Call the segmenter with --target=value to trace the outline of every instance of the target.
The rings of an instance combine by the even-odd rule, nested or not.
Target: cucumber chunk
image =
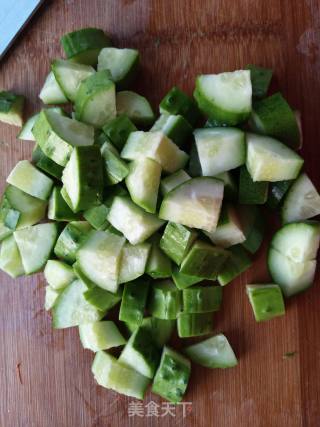
[[[274,210],[280,206],[284,199],[293,182],[292,180],[288,180],[284,181],[280,181],[276,182],[270,184],[268,198],[266,203],[267,207]]]
[[[167,278],[171,277],[172,271],[171,260],[164,254],[160,248],[160,236],[155,233],[150,240],[151,245],[151,249],[145,271],[148,275],[154,279],[160,279]]]
[[[187,313],[183,312],[178,314],[177,323],[178,336],[181,338],[200,336],[209,334],[213,332],[213,313]]]
[[[109,209],[104,203],[101,204],[88,209],[83,212],[83,216],[88,223],[94,228],[97,230],[104,230],[108,228],[109,223],[107,219],[107,215],[109,211]]]
[[[194,276],[187,275],[180,272],[178,268],[175,268],[172,273],[172,278],[177,288],[182,290],[200,282],[204,280],[205,279]]]
[[[40,92],[39,97],[44,104],[63,104],[68,102],[68,100],[57,81],[53,72],[52,70],[48,75]]]
[[[111,73],[112,79],[116,84],[119,89],[126,89],[135,77],[139,62],[139,52],[135,49],[122,49],[111,47],[106,47],[101,50],[98,59],[98,71],[103,70],[107,70]]]
[[[165,96],[160,103],[159,108],[161,114],[181,115],[189,122],[191,126],[194,126],[200,118],[201,115],[197,106],[193,99],[186,94],[177,87],[173,87]]]
[[[66,34],[61,37],[61,45],[68,59],[83,64],[96,65],[98,60],[98,56],[101,50],[106,47],[112,45],[107,35],[101,29],[93,28],[84,28]]]
[[[123,289],[119,288],[118,292],[114,294],[99,287],[95,285],[95,287],[89,289],[84,292],[84,297],[86,301],[99,310],[103,311],[107,311],[114,307],[121,301],[122,297],[122,290]]]
[[[117,292],[119,284],[119,275],[122,250],[125,242],[125,238],[106,231],[92,231],[87,239],[78,251],[76,256],[79,266],[85,275],[92,281],[102,288],[114,293]]]
[[[232,126],[245,121],[249,116],[251,112],[251,108],[252,88],[249,70],[239,70],[232,72],[227,72],[219,74],[203,75],[198,76],[196,80],[196,86],[194,96],[201,111],[209,117],[209,119],[217,120],[222,123]]]
[[[165,223],[152,214],[146,212],[141,208],[133,203],[129,198],[118,196],[114,198],[107,218],[114,228],[123,233],[127,240],[133,245],[144,242],[146,240]]]
[[[198,343],[189,346],[184,349],[184,353],[194,362],[202,366],[209,368],[230,368],[236,366],[238,363],[237,359],[231,346],[226,337],[222,334],[219,334]]]
[[[103,132],[111,142],[118,150],[122,150],[131,132],[137,131],[137,128],[127,116],[123,114],[124,115],[119,115],[115,118],[103,126]]]
[[[154,378],[152,388],[152,392],[159,395],[169,401],[175,403],[177,403],[181,401],[186,391],[191,371],[191,365],[189,360],[177,352],[166,346],[165,346],[162,353],[160,364]]]
[[[109,77],[109,72],[105,71],[98,71],[81,82],[75,98],[75,117],[76,119],[91,125],[97,128],[102,128],[105,124],[116,116],[116,103],[115,86]]]
[[[38,144],[35,144],[32,154],[32,160],[36,167],[46,173],[57,179],[61,180],[62,175],[63,171],[63,166],[60,165],[55,162],[45,155],[44,153]]]
[[[283,223],[286,223],[308,219],[320,214],[320,196],[317,190],[309,178],[305,173],[302,173],[292,185],[286,196],[282,207],[281,214]]]
[[[238,197],[238,186],[235,179],[234,178],[231,173],[231,172],[227,171],[222,173],[215,176],[215,178],[220,180],[223,181],[224,185],[224,199],[228,201],[237,201]]]
[[[252,114],[250,121],[251,128],[258,133],[271,136],[281,141],[287,145],[295,149],[301,147],[300,133],[295,114],[280,92],[254,103]]]
[[[13,278],[16,278],[26,273],[25,272],[22,262],[18,246],[17,245],[14,236],[11,235],[3,239],[0,250],[0,269],[6,273]]]
[[[225,286],[246,270],[252,265],[252,261],[247,252],[241,245],[236,245],[229,248],[230,256],[224,265],[217,278],[220,285]]]
[[[132,162],[130,165],[130,171],[126,179],[126,185],[132,200],[139,206],[148,212],[152,213],[156,212],[157,203],[161,174],[161,165],[152,159],[147,158],[143,158]]]
[[[145,272],[147,262],[151,247],[151,244],[145,242],[137,245],[132,245],[128,243],[125,244],[122,249],[122,254],[119,273],[119,284],[129,282],[143,275]]]
[[[232,205],[228,204],[223,206],[217,227],[215,231],[210,233],[204,232],[209,238],[213,243],[224,248],[228,248],[231,246],[242,243],[246,240],[246,238],[241,225],[235,208]]]
[[[72,267],[65,263],[57,260],[48,260],[45,267],[44,272],[45,279],[52,289],[57,290],[63,289],[76,279],[76,277],[72,268]]]
[[[79,64],[66,60],[59,59],[53,62],[51,66],[54,76],[57,82],[62,90],[64,94],[71,102],[75,102],[77,93],[80,85],[83,80],[95,73],[94,68],[88,65]]]
[[[62,291],[55,303],[52,310],[52,315],[53,327],[56,329],[68,328],[101,320],[105,314],[102,310],[101,312],[86,301],[83,294],[87,288],[81,280],[75,280]]]
[[[161,132],[148,132],[139,131],[131,133],[121,153],[121,157],[128,160],[136,160],[147,157],[159,163],[165,172],[172,173],[184,167],[188,159],[188,155],[177,147],[176,145]]]
[[[20,131],[17,136],[18,139],[29,141],[35,141],[34,134],[33,136],[32,129],[35,123],[38,118],[38,114],[34,114],[36,115],[31,116],[23,125]]]
[[[277,140],[270,137],[247,133],[247,155],[246,166],[254,182],[257,181],[269,181],[273,182],[294,179],[297,177],[304,162],[302,158],[292,150]]]
[[[266,203],[268,197],[268,193],[269,183],[264,181],[254,182],[251,177],[248,171],[246,166],[240,167],[239,186],[239,203],[241,204],[256,205],[260,205]]]
[[[52,309],[62,291],[62,289],[55,289],[50,286],[46,286],[45,289],[45,302],[44,307],[46,311],[48,311]]]
[[[224,186],[222,182],[213,178],[205,177],[194,178],[182,184],[167,194],[164,198],[160,208],[159,217],[166,220],[194,228],[202,229],[210,232],[215,230],[218,222],[223,195]]]
[[[41,172],[34,167],[28,160],[20,160],[16,165],[7,178],[7,182],[25,193],[29,194],[29,195],[42,200],[46,200],[49,198],[53,184],[53,181]]]
[[[99,147],[94,145],[92,146],[75,147],[63,172],[62,179],[63,185],[68,197],[69,205],[73,212],[78,212],[89,208],[93,205],[99,203],[102,197],[103,185],[103,174],[101,153]]]
[[[128,116],[128,117],[135,125],[144,127],[151,126],[155,119],[154,113],[150,104],[146,98],[134,92],[130,91],[121,91],[116,94],[116,110],[119,115],[124,114]]]
[[[88,349],[94,352],[96,352],[107,349],[124,345],[126,341],[113,321],[96,321],[91,323],[81,324],[79,326],[79,332],[80,340],[84,349]]]
[[[170,175],[166,177],[161,180],[161,192],[163,196],[170,192],[172,190],[177,187],[181,184],[187,181],[192,178],[183,170],[181,168],[180,170],[171,175]]]
[[[149,331],[143,327],[138,327],[133,333],[124,348],[118,360],[121,363],[134,369],[142,375],[148,378],[152,379],[158,366],[160,358],[160,352],[153,342],[152,337]]]
[[[285,314],[285,309],[284,302],[281,290],[279,286],[275,284],[263,284],[255,285],[249,284],[251,285],[246,285],[246,291],[251,305],[254,313],[255,319],[257,322],[269,320],[274,318]]]
[[[267,94],[269,88],[273,73],[272,69],[265,68],[256,66],[251,64],[246,66],[246,69],[250,70],[250,74],[252,86],[252,96],[257,99],[264,98]]]
[[[45,265],[50,256],[57,238],[57,225],[54,223],[48,223],[46,224],[40,224],[31,226],[14,232],[14,237],[20,252],[22,263],[26,274],[31,274],[40,271]]]
[[[183,289],[182,293],[183,303],[183,313],[204,313],[218,311],[220,308],[222,300],[222,288],[219,286],[198,286],[186,289]]]
[[[6,91],[0,91],[0,121],[8,124],[21,127],[23,123],[23,110],[25,98],[21,95],[17,95],[12,92]]]
[[[59,236],[54,249],[54,252],[56,256],[64,261],[69,264],[75,263],[76,259],[76,254],[80,247],[88,237],[89,233],[92,229],[89,223],[82,221],[75,221],[68,223],[62,232]]]
[[[137,326],[141,325],[146,304],[149,290],[149,281],[144,278],[140,278],[132,282],[124,284],[124,288],[119,314],[119,320],[133,324],[137,325]]]
[[[161,319],[166,319],[171,320],[176,319],[178,314],[182,307],[182,300],[181,291],[175,286],[171,280],[163,280],[154,282],[152,286],[150,295],[148,309],[152,316]]]
[[[189,229],[182,225],[171,222],[169,222],[166,227],[160,241],[160,247],[162,251],[178,265],[180,265],[190,248],[192,244],[198,236],[197,232]]]
[[[161,131],[179,147],[183,147],[187,139],[191,136],[192,132],[192,128],[188,121],[181,115],[162,114],[159,118],[154,124],[150,130],[151,131]]]
[[[1,220],[0,221],[0,242],[1,242],[6,238],[10,236],[12,234],[12,230],[5,226]]]
[[[262,243],[265,232],[266,225],[264,216],[258,205],[242,205],[239,210],[240,220],[242,227],[246,240],[241,245],[252,254],[256,253],[259,249]]]
[[[245,136],[244,132],[237,128],[217,127],[215,128],[197,129],[194,131],[194,135],[200,163],[203,176],[215,176],[219,174],[236,168],[244,164],[246,160],[246,155]]]
[[[105,173],[105,184],[109,186],[117,184],[122,181],[128,176],[129,172],[129,167],[125,161],[121,159],[117,151],[109,142],[105,142],[101,148],[101,152],[103,160]]]
[[[54,187],[51,195],[49,200],[48,213],[48,218],[52,220],[59,221],[70,221],[78,219],[79,215],[75,214],[70,208],[65,201],[61,194],[61,187]]]
[[[175,320],[160,319],[153,317],[147,317],[143,319],[141,327],[149,332],[151,336],[152,341],[158,348],[162,349],[163,346],[169,341],[171,337],[176,324]],[[132,333],[137,329],[137,325],[133,324],[127,324],[126,325],[130,333]]]

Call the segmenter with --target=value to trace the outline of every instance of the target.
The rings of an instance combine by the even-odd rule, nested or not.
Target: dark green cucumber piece
[[[269,192],[267,201],[266,205],[271,209],[277,209],[282,202],[285,196],[293,183],[292,179],[286,181],[280,181],[272,183],[270,183],[269,188]]]
[[[177,288],[182,290],[200,282],[204,280],[203,278],[195,277],[197,276],[192,276],[181,273],[177,267],[175,267],[172,273],[172,278]]]
[[[157,281],[153,283],[151,288],[148,309],[152,316],[157,318],[164,319],[176,319],[178,314],[180,311],[182,306],[182,302],[181,291],[175,286],[171,280],[165,280],[161,281]]]
[[[52,220],[59,221],[71,221],[79,219],[79,214],[74,213],[67,204],[61,194],[61,187],[55,186],[53,190],[49,200],[48,213],[48,218]]]
[[[194,126],[201,117],[199,110],[196,104],[192,98],[182,91],[177,87],[173,87],[165,96],[160,103],[159,107],[161,115],[162,114],[181,115],[189,122],[191,126]]]
[[[84,297],[88,303],[95,307],[99,310],[104,311],[108,311],[120,302],[122,298],[122,288],[119,288],[118,293],[112,293],[97,286],[92,288],[85,291],[84,293]]]
[[[191,177],[198,177],[202,175],[202,171],[198,153],[197,148],[195,142],[191,145],[189,162],[188,169],[188,173],[189,173]]]
[[[141,325],[147,300],[149,289],[149,280],[144,278],[140,278],[132,282],[124,284],[124,288],[119,314],[119,320],[133,324]]]
[[[209,334],[213,332],[213,312],[205,313],[189,313],[183,312],[178,314],[177,323],[178,336],[181,338],[185,338],[189,337],[200,336]]]
[[[54,250],[55,255],[69,264],[75,263],[76,259],[76,253],[80,247],[88,237],[89,233],[92,229],[89,223],[84,221],[74,221],[66,225],[66,226],[58,238]]]
[[[268,196],[268,189],[269,183],[261,181],[259,182],[254,182],[251,177],[248,171],[246,166],[242,166],[240,169],[239,184],[239,203],[244,204],[249,204],[258,205],[266,203]]]
[[[122,150],[131,132],[137,131],[137,128],[129,118],[129,117],[124,114],[118,116],[103,126],[103,131],[113,145],[120,151]]]
[[[275,284],[261,284],[257,285],[249,284],[251,285],[246,285],[246,289],[249,300],[252,307],[255,318],[257,322],[269,320],[275,317],[285,315],[285,307],[283,297],[281,290],[279,286]]]
[[[161,319],[154,317],[145,317],[141,325],[144,329],[148,330],[151,335],[152,340],[158,348],[162,348],[170,339],[174,329],[176,325],[176,321],[168,319]],[[130,333],[133,333],[137,329],[137,325],[127,323],[126,326]]]
[[[158,234],[154,234],[150,240],[151,245],[151,249],[148,260],[146,268],[146,273],[154,279],[160,279],[167,278],[171,277],[172,272],[172,268],[171,261],[167,256],[160,248],[160,237]]]
[[[67,58],[80,63],[90,65],[96,65],[98,61],[98,56],[102,48],[112,45],[107,35],[101,29],[93,28],[84,28],[63,35],[61,39],[61,44]]]
[[[109,211],[109,209],[104,203],[100,204],[101,205],[91,207],[83,212],[83,216],[88,223],[94,228],[97,230],[104,230],[108,227],[109,223],[107,219],[107,215]]]
[[[162,114],[159,118],[154,124],[150,130],[153,131],[161,131],[177,145],[180,147],[183,147],[186,141],[191,136],[192,132],[192,128],[188,121],[181,115]]]
[[[239,208],[240,219],[246,239],[242,244],[243,247],[253,254],[257,252],[260,247],[262,243],[266,228],[264,215],[259,206],[253,205],[244,205]]]
[[[238,185],[234,177],[230,171],[227,171],[222,173],[215,176],[215,178],[220,180],[223,181],[224,185],[224,199],[228,201],[236,201],[238,198]]]
[[[192,244],[197,237],[197,232],[190,229],[180,224],[169,222],[166,227],[160,241],[160,247],[162,251],[178,265],[180,265],[190,248]]]
[[[160,364],[154,378],[152,388],[152,392],[159,395],[169,401],[175,403],[177,403],[181,401],[186,391],[191,371],[191,366],[190,361],[180,354],[165,345],[162,354]]]
[[[105,142],[101,148],[101,153],[103,160],[105,175],[105,184],[109,186],[114,185],[122,181],[126,178],[129,173],[129,166],[125,161],[121,159],[116,149],[109,142]]]
[[[228,259],[225,263],[217,278],[220,285],[223,286],[229,283],[243,272],[247,270],[252,264],[252,261],[247,252],[242,245],[236,245],[228,249],[230,253],[230,257]]]
[[[273,73],[272,69],[261,67],[256,66],[249,63],[245,68],[250,70],[250,74],[252,87],[252,96],[257,99],[264,98],[267,94],[269,88]]]
[[[186,289],[183,289],[182,293],[183,303],[183,313],[206,313],[215,311],[219,311],[222,301],[222,288],[219,286],[197,286]]]
[[[32,160],[38,168],[57,179],[61,179],[63,170],[63,166],[60,165],[55,162],[45,155],[44,153],[38,144],[36,144],[33,150],[32,155]]]
[[[21,95],[17,95],[12,92],[6,91],[0,91],[0,121],[8,124],[21,127],[23,123],[23,110],[25,98]]]

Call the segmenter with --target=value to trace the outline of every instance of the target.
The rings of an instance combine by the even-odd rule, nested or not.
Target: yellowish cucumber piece
[[[46,200],[49,198],[53,184],[53,181],[48,177],[37,169],[27,160],[20,160],[16,165],[7,178],[7,182],[13,186],[30,195],[42,200]]]
[[[45,82],[40,92],[39,97],[44,104],[61,104],[66,103],[69,101],[68,100],[57,81],[53,72],[51,71],[46,78]]]
[[[217,225],[220,212],[224,189],[224,185],[222,181],[209,177],[192,178],[174,189],[165,196],[161,205],[159,216],[162,219],[181,224],[193,228],[197,228],[211,232],[215,230]]]
[[[52,309],[54,305],[62,291],[62,289],[55,289],[50,286],[46,286],[45,289],[45,302],[44,307],[46,311],[48,311]]]
[[[79,325],[79,332],[80,340],[82,344],[83,348],[96,352],[107,349],[124,345],[126,341],[113,321],[98,321]]]
[[[249,133],[247,135],[247,155],[246,166],[254,182],[257,181],[267,181],[271,182],[295,179],[298,175],[303,165],[304,161],[299,155],[276,139],[267,136],[263,136]]]
[[[182,169],[180,169],[180,170],[166,177],[161,180],[161,192],[163,196],[165,195],[172,190],[177,187],[181,184],[187,181],[192,178]]]
[[[165,172],[173,173],[184,167],[188,159],[188,155],[177,147],[163,132],[149,132],[137,131],[131,133],[121,153],[121,157],[127,160],[136,160],[147,157],[159,163]]]
[[[2,242],[0,250],[0,269],[6,273],[13,278],[15,278],[25,274],[24,268],[22,263],[20,254],[19,249],[13,236],[12,235],[5,238]]]
[[[151,247],[150,243],[145,242],[136,245],[132,245],[128,243],[125,244],[122,249],[122,254],[119,275],[119,284],[124,283],[132,281],[141,276],[145,273],[146,266],[148,259]]]
[[[151,126],[155,119],[154,113],[150,104],[146,98],[132,91],[119,91],[116,96],[116,110],[119,115],[123,114],[127,115],[132,122],[136,125],[141,126]]]
[[[246,286],[246,290],[250,303],[252,307],[255,318],[257,322],[269,320],[274,318],[285,314],[285,307],[283,297],[281,290],[279,286],[275,284],[250,284]]]
[[[57,260],[48,260],[45,267],[44,272],[45,279],[52,289],[59,290],[64,288],[77,278],[75,274],[72,267],[65,263],[61,261]]]
[[[21,95],[17,95],[12,92],[6,91],[0,91],[0,121],[11,125],[21,127],[23,123],[23,110],[25,98]]]

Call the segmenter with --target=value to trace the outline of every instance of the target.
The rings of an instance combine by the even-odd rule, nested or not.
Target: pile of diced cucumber
[[[172,402],[180,402],[186,391],[190,375],[190,361],[209,368],[229,368],[237,365],[237,359],[226,337],[220,333],[215,335],[214,313],[221,308],[223,288],[252,265],[252,258],[262,244],[266,228],[265,216],[278,214],[282,224],[271,240],[268,255],[268,265],[271,277],[264,284],[247,283],[246,290],[256,321],[264,321],[285,314],[284,299],[306,289],[313,283],[320,237],[320,223],[310,219],[320,214],[320,196],[303,168],[303,158],[297,153],[302,143],[300,116],[289,105],[280,92],[268,95],[272,70],[249,65],[244,70],[197,76],[193,98],[174,86],[161,101],[157,119],[147,98],[128,89],[138,70],[139,56],[138,50],[114,48],[103,30],[86,28],[64,35],[61,40],[67,59],[55,59],[40,94],[44,108],[22,124],[24,97],[10,92],[0,92],[0,121],[21,127],[18,139],[35,142],[31,161],[20,160],[9,174],[0,207],[0,268],[13,278],[43,271],[47,282],[44,308],[51,310],[53,328],[78,327],[83,347],[96,353],[91,370],[99,385],[126,395],[142,399],[150,382],[153,392]],[[211,335],[192,345],[183,345],[179,353],[167,345],[175,331],[181,339]],[[117,316],[117,323],[107,317],[111,310]],[[73,108],[68,111],[57,105],[68,103]]]

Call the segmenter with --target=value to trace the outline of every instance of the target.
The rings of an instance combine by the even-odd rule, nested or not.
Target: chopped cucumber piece
[[[31,226],[14,232],[14,237],[20,252],[22,263],[26,274],[31,274],[40,271],[45,265],[50,256],[57,238],[57,224],[53,223],[48,223],[46,224],[40,224]]]
[[[218,311],[220,308],[222,300],[222,288],[219,286],[197,286],[187,289],[183,289],[182,293],[183,301],[183,313],[205,313],[209,312]]]
[[[239,186],[239,203],[242,204],[254,205],[258,205],[266,203],[268,196],[268,189],[269,183],[264,181],[254,182],[249,173],[246,166],[240,167]]]
[[[279,207],[288,191],[290,188],[293,182],[292,180],[287,180],[285,181],[281,181],[275,182],[270,184],[268,197],[266,205],[271,209],[275,209]]]
[[[148,212],[155,214],[156,210],[161,173],[161,165],[152,159],[146,158],[142,158],[134,161],[130,164],[130,171],[126,179],[126,185],[133,201],[139,206]]]
[[[205,177],[200,177],[191,179],[176,188],[167,194],[164,198],[160,208],[159,217],[166,220],[194,228],[202,229],[210,232],[215,230],[218,222],[223,195],[224,186],[222,182],[213,178]]]
[[[74,272],[72,267],[65,263],[57,260],[48,260],[45,267],[44,271],[44,275],[46,280],[52,289],[57,290],[63,289],[76,279]]]
[[[150,239],[151,245],[152,243],[151,249],[145,271],[148,275],[154,279],[160,279],[167,278],[171,277],[172,271],[171,260],[164,254],[160,248],[160,236],[156,234]]]
[[[153,124],[155,117],[152,108],[150,104],[146,98],[134,92],[130,91],[121,91],[116,94],[116,108],[118,115],[125,114],[135,125],[142,126],[149,126]]]
[[[133,203],[129,198],[116,196],[113,200],[107,219],[112,225],[116,229],[123,233],[127,240],[133,245],[144,242],[147,239],[165,223],[152,214],[146,212],[141,208]]]
[[[77,326],[101,320],[104,316],[105,312],[98,310],[86,301],[83,294],[86,290],[85,284],[80,280],[75,280],[63,290],[57,299],[52,310],[53,328],[60,329]]]
[[[117,85],[118,88],[122,89],[127,88],[134,78],[135,77],[139,62],[139,52],[135,49],[122,49],[111,47],[106,47],[101,50],[98,59],[98,71],[103,70],[107,70],[111,73],[112,79]]]
[[[61,180],[62,175],[63,171],[63,166],[60,165],[55,162],[45,155],[44,153],[38,144],[37,143],[34,147],[32,154],[32,160],[36,167],[46,173],[57,179]]]
[[[232,205],[228,204],[223,206],[217,227],[215,231],[210,233],[204,232],[209,238],[213,243],[224,248],[228,248],[231,246],[244,242],[246,238],[240,223],[236,209]]]
[[[317,190],[309,178],[305,173],[302,173],[292,185],[284,200],[281,213],[283,223],[303,220],[311,218],[320,214],[320,196]]]
[[[152,316],[161,319],[176,319],[178,314],[182,308],[182,304],[181,291],[175,286],[171,280],[155,281],[151,288],[151,292],[149,300],[149,304],[148,309]]]
[[[117,184],[125,179],[129,173],[129,166],[125,161],[121,159],[116,149],[109,143],[105,142],[101,148],[101,152],[103,160],[105,172],[105,183],[109,186]]]
[[[154,124],[150,130],[151,131],[160,131],[162,132],[179,147],[183,147],[187,139],[191,136],[192,132],[192,128],[188,121],[181,115],[162,114],[159,118]]]
[[[84,297],[88,303],[89,303],[99,310],[104,311],[108,311],[120,302],[122,298],[122,291],[121,287],[116,294],[112,293],[101,288],[97,286],[93,287],[93,288],[89,289],[84,292]]]
[[[160,319],[153,317],[147,317],[143,319],[141,326],[144,330],[148,330],[151,335],[151,339],[158,348],[162,348],[170,339],[176,324],[176,320]],[[137,325],[133,324],[125,324],[129,330],[131,334],[137,329]]]
[[[125,115],[118,115],[118,116],[103,126],[103,132],[111,142],[118,150],[122,150],[131,132],[137,131],[136,127],[129,118]]]
[[[247,157],[246,166],[254,182],[257,181],[269,181],[273,182],[294,179],[297,177],[304,162],[302,158],[292,150],[277,140],[270,137],[247,133]]]
[[[236,168],[244,164],[246,160],[246,155],[245,136],[244,132],[236,128],[218,127],[214,128],[195,129],[194,135],[200,163],[203,176],[215,176],[219,174]]]
[[[6,238],[10,236],[12,234],[12,230],[5,226],[1,220],[0,221],[0,243]]]
[[[265,219],[259,207],[255,205],[242,205],[239,210],[240,220],[242,227],[246,240],[242,244],[243,247],[253,254],[258,251],[262,243],[265,232]]]
[[[87,209],[98,202],[102,198],[103,184],[103,173],[101,153],[99,147],[94,145],[92,146],[75,147],[67,164],[63,172],[62,181],[66,192],[71,203],[70,207],[75,212]]]
[[[92,229],[89,223],[82,221],[75,221],[68,223],[58,238],[54,250],[55,255],[70,265],[76,261],[76,254],[80,247],[88,237],[89,233]]]
[[[160,247],[165,254],[170,258],[178,265],[180,265],[190,248],[192,244],[198,236],[197,232],[189,229],[183,225],[169,222],[166,227],[160,241]]]
[[[133,333],[124,348],[118,360],[121,363],[134,369],[142,375],[148,378],[152,379],[158,366],[160,358],[159,350],[152,341],[152,337],[148,329],[139,326]]]
[[[177,87],[173,87],[165,96],[160,103],[159,108],[161,114],[181,115],[189,122],[191,126],[194,126],[200,118],[201,115],[197,106],[193,99],[186,94]]]
[[[200,336],[209,334],[213,332],[213,313],[187,313],[183,312],[178,314],[177,323],[178,336],[181,338],[185,338],[189,337]]]
[[[21,127],[23,123],[23,110],[25,98],[21,95],[17,95],[12,92],[6,91],[0,91],[0,121],[8,124]]]
[[[275,317],[281,316],[285,314],[285,307],[283,297],[281,290],[279,286],[275,284],[261,284],[257,285],[249,284],[251,285],[246,285],[246,289],[248,297],[254,313],[255,318],[257,322],[269,320]]]
[[[76,119],[91,125],[97,128],[102,128],[105,124],[116,116],[116,103],[115,86],[109,77],[109,72],[105,71],[100,71],[91,75],[81,82],[75,98],[75,117]]]
[[[124,345],[126,341],[113,321],[96,321],[91,323],[81,324],[79,326],[79,332],[80,340],[82,344],[83,348],[96,352],[107,349]]]
[[[140,278],[132,282],[124,284],[124,288],[119,314],[119,320],[133,324],[137,325],[137,326],[141,325],[146,304],[148,295],[149,287],[149,281],[144,278]]]
[[[78,251],[76,256],[79,266],[85,275],[92,281],[102,288],[114,293],[117,292],[119,284],[119,275],[122,249],[125,242],[125,238],[106,231],[92,231],[87,239]]]
[[[230,255],[228,259],[224,265],[217,278],[220,285],[225,286],[238,276],[249,268],[253,264],[246,250],[240,245],[237,245],[229,248]]]
[[[229,252],[221,248],[212,245],[201,240],[197,240],[193,245],[187,255],[184,259],[182,263],[180,268],[180,272],[192,276],[196,276],[200,278],[205,278],[210,280],[214,280],[219,272],[220,272],[221,268],[229,256]]]
[[[200,282],[204,280],[205,279],[194,276],[187,275],[180,272],[178,268],[175,268],[172,273],[172,278],[177,288],[182,290]]]
[[[62,60],[55,60],[52,64],[52,70],[55,78],[57,82],[62,90],[64,94],[70,101],[75,102],[77,93],[81,82],[87,78],[95,73],[94,68],[88,65],[79,64],[69,61],[60,59]]]
[[[161,180],[161,191],[163,196],[170,192],[172,190],[177,187],[181,184],[187,181],[192,178],[183,170],[181,168],[180,170],[171,175],[170,175],[166,177]]]
[[[230,368],[236,366],[238,363],[237,359],[231,346],[226,337],[222,334],[219,334],[198,343],[189,346],[184,349],[184,353],[194,362],[202,366],[209,368]]]
[[[78,262],[76,261],[72,266],[74,273],[78,279],[80,279],[84,284],[88,290],[99,288],[99,290],[100,288],[84,274]]]
[[[165,346],[162,353],[160,364],[154,378],[152,388],[152,392],[174,403],[178,403],[182,400],[183,396],[186,391],[191,371],[191,365],[189,360],[177,352],[166,346]]]
[[[66,165],[71,155],[74,146],[89,146],[93,144],[94,140],[94,130],[91,126],[63,116],[51,110],[42,110],[32,130],[36,140],[45,155],[55,162],[62,166]]]
[[[144,242],[137,245],[132,245],[127,243],[123,246],[119,274],[119,284],[129,282],[143,275],[145,272],[147,262],[151,247],[149,243]]]
[[[101,50],[102,49],[110,45],[111,43],[107,35],[101,29],[93,28],[84,28],[66,34],[61,37],[61,45],[68,59],[83,64],[96,65],[98,60],[98,56]]]
[[[258,133],[271,136],[281,141],[294,149],[299,148],[301,144],[300,139],[300,133],[296,117],[294,112],[284,98],[281,93],[278,92],[264,99],[254,103],[252,114],[250,121],[251,128]]]
[[[107,215],[109,211],[109,208],[103,203],[97,206],[94,206],[84,211],[83,216],[88,222],[91,226],[97,230],[104,230],[108,227],[109,223],[107,219]]]
[[[52,220],[59,221],[70,221],[78,219],[80,215],[78,215],[73,212],[65,201],[61,194],[61,187],[55,186],[53,190],[49,200],[48,213],[48,218]]]
[[[45,105],[46,104],[63,104],[68,102],[68,100],[57,81],[53,72],[52,70],[48,75],[40,92],[39,97]]]
[[[55,289],[50,286],[46,286],[45,289],[45,302],[44,307],[46,311],[48,311],[52,309],[62,291],[62,289]]]
[[[235,125],[244,121],[248,118],[251,112],[251,108],[252,88],[249,70],[238,70],[233,72],[227,72],[219,74],[203,75],[198,76],[196,80],[196,88],[194,94],[196,100],[201,111],[209,117],[209,119],[213,119],[230,126]]]
[[[184,167],[188,159],[188,155],[177,147],[176,145],[161,132],[149,132],[137,131],[131,133],[121,153],[121,157],[128,160],[136,160],[147,157],[159,163],[165,172],[172,173]]]
[[[17,245],[14,236],[11,235],[3,239],[0,250],[0,269],[2,270],[13,278],[15,278],[25,274],[25,271],[22,262],[18,246]]]
[[[252,85],[252,96],[257,99],[264,98],[267,94],[272,77],[273,72],[272,69],[265,68],[256,66],[251,64],[246,66],[246,69],[250,70],[251,81]]]
[[[224,199],[228,201],[236,201],[238,198],[238,187],[236,182],[234,178],[231,173],[231,172],[227,171],[222,173],[215,176],[215,178],[220,180],[223,181],[224,185]]]
[[[96,381],[99,385],[104,387],[108,387],[109,375],[111,370],[117,362],[115,357],[103,351],[100,351],[95,354],[95,357],[92,366],[92,372]]]
[[[34,167],[28,160],[20,160],[16,165],[7,178],[7,182],[13,186],[30,195],[42,200],[46,200],[49,198],[53,184],[53,181],[41,172]]]
[[[190,156],[189,160],[188,173],[189,173],[191,177],[198,177],[202,175],[202,172],[199,158],[198,153],[196,146],[196,144],[192,144],[190,150]]]
[[[34,114],[36,115],[31,116],[23,125],[20,131],[16,137],[22,140],[33,141],[35,141],[34,134],[33,136],[32,129],[35,123],[38,118],[39,114]]]

